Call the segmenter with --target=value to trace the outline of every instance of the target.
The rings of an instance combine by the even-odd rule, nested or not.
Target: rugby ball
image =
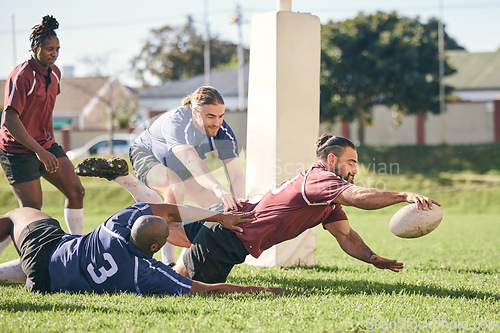
[[[425,235],[431,232],[438,227],[443,217],[442,209],[437,205],[433,205],[431,210],[418,210],[415,204],[409,204],[398,210],[392,217],[390,221],[390,230],[395,235],[402,238],[417,238]]]

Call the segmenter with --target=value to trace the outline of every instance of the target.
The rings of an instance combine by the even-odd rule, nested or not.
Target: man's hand
[[[274,295],[278,295],[284,293],[289,293],[289,291],[285,289],[278,287],[262,287],[262,290],[260,291],[266,292],[270,292],[274,294]]]
[[[408,193],[407,196],[406,201],[409,203],[415,203],[417,208],[417,209],[422,210],[432,209],[432,205],[435,204],[439,206],[441,206],[441,204],[440,204],[434,200],[422,195],[414,193]]]
[[[397,262],[397,260],[392,260],[384,258],[381,257],[375,254],[373,254],[370,258],[370,263],[374,265],[376,267],[380,269],[388,269],[395,272],[399,272],[400,270],[404,268],[404,267],[403,263]]]
[[[243,294],[252,293],[269,292],[275,295],[277,295],[290,292],[280,287],[264,287],[247,285],[243,285],[223,283],[205,283],[198,281],[193,280],[191,289],[188,293],[216,293],[220,294],[239,293]]]
[[[44,164],[45,168],[49,173],[53,173],[57,171],[59,164],[58,159],[51,153],[45,150],[40,151],[42,152],[36,154],[38,159]]]
[[[219,188],[214,191],[215,195],[219,198],[224,205],[224,208],[230,210],[236,210],[239,208],[237,207],[242,207],[242,204],[236,199],[232,193],[223,188]]]
[[[220,213],[221,218],[216,222],[219,222],[223,228],[233,231],[239,232],[243,232],[243,229],[237,226],[237,224],[241,223],[254,221],[256,219],[253,215],[254,215],[255,211],[246,212],[232,211],[228,211],[230,212]]]

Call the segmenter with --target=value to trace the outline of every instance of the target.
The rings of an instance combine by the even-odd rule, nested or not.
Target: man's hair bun
[[[318,139],[316,143],[316,147],[318,148],[320,147],[328,141],[332,136],[331,134],[324,134],[319,138]]]

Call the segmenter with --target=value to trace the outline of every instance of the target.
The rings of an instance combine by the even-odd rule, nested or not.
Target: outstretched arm
[[[241,161],[239,157],[233,157],[235,158],[230,158],[223,161],[226,171],[230,181],[231,187],[231,191],[236,198],[240,199],[245,197],[245,185],[246,183],[244,174],[241,165]]]
[[[327,224],[325,227],[336,239],[343,250],[351,256],[362,261],[373,264],[376,267],[380,269],[389,269],[395,272],[399,272],[399,270],[403,269],[403,263],[398,262],[395,260],[386,259],[378,256],[367,246],[361,238],[350,226],[347,220],[343,220]]]
[[[285,292],[285,290],[281,288],[277,287],[264,287],[244,285],[231,284],[225,283],[221,283],[209,284],[197,281],[192,281],[192,287],[189,293],[251,293],[266,292],[270,292],[276,295]]]
[[[335,202],[347,206],[354,206],[358,208],[369,210],[378,209],[402,202],[415,203],[418,209],[424,209],[422,210],[432,209],[433,204],[440,206],[440,204],[434,200],[422,195],[410,192],[387,191],[374,188],[370,188],[355,186],[350,186],[338,196]]]
[[[240,223],[255,221],[255,217],[249,217],[254,214],[254,211],[246,212],[233,211],[221,213],[201,208],[183,205],[167,204],[156,204],[150,203],[149,205],[153,212],[153,214],[163,218],[168,222],[185,222],[183,223],[198,221],[212,221],[220,223],[222,227],[233,231],[240,232],[244,231],[236,225]]]
[[[184,247],[189,247],[191,244],[184,231],[183,222],[204,221],[212,221],[220,223],[222,227],[233,231],[240,232],[244,231],[236,224],[254,221],[256,217],[249,217],[254,214],[254,211],[242,212],[234,211],[222,213],[195,207],[171,204],[160,204],[148,203],[154,215],[159,216],[166,220],[169,226],[169,235],[167,241],[174,245]]]
[[[214,192],[215,195],[224,203],[225,207],[228,207],[232,209],[237,209],[238,206],[241,206],[233,195],[233,194],[223,187],[211,172],[205,163],[201,159],[193,146],[187,145],[178,145],[171,148],[174,154],[184,165],[193,176],[196,181],[202,186],[207,189]]]

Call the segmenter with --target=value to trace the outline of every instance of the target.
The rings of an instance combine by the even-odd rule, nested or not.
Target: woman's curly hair
[[[41,23],[33,27],[32,32],[29,39],[31,42],[31,50],[35,50],[42,46],[41,45],[43,41],[46,37],[54,36],[58,37],[55,31],[59,26],[59,24],[55,18],[51,15],[47,15],[43,17],[43,18]]]

